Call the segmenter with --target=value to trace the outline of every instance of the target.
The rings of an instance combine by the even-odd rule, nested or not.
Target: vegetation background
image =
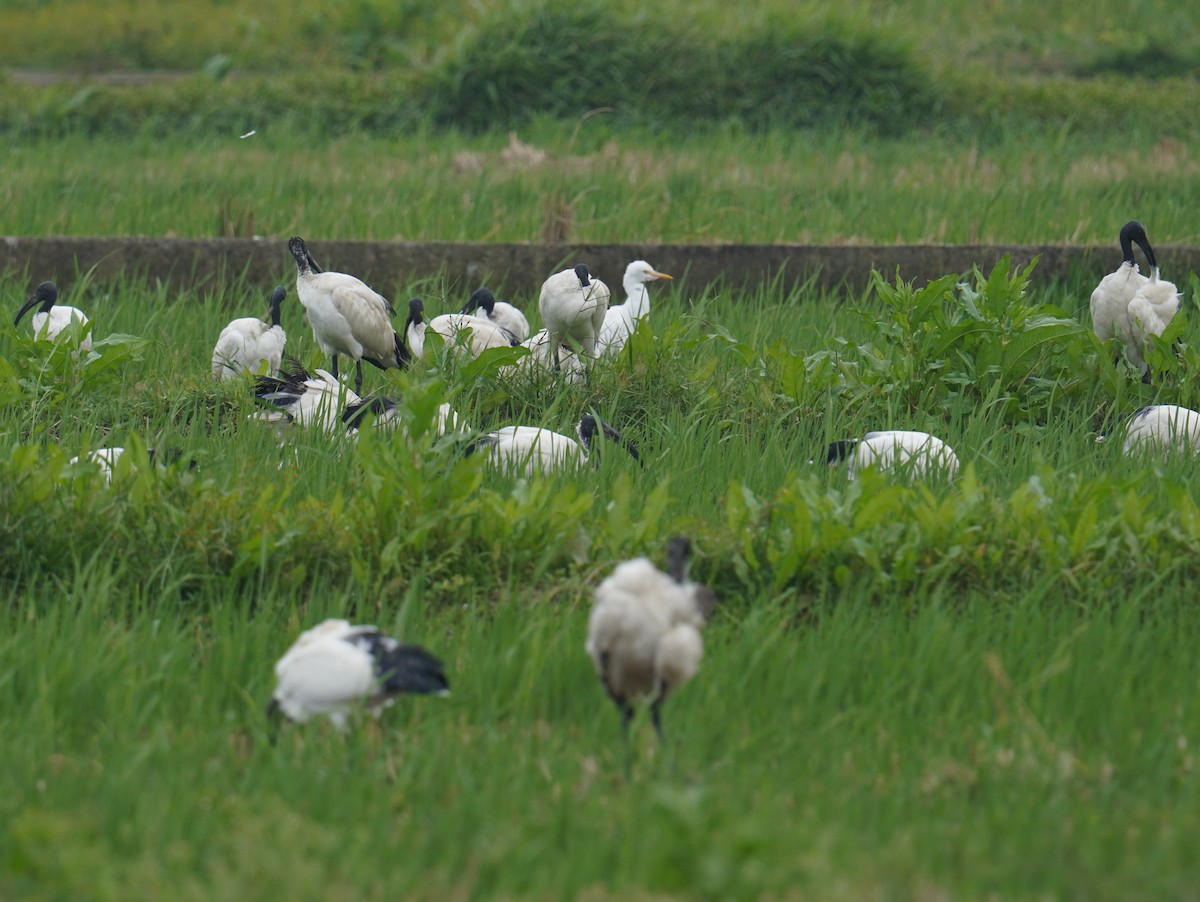
[[[506,380],[499,355],[461,369],[439,359],[408,373],[368,373],[368,387],[401,399],[409,434],[277,434],[254,421],[248,385],[211,383],[207,357],[226,320],[263,310],[270,287],[242,281],[182,293],[135,277],[103,284],[82,271],[63,278],[65,301],[88,311],[97,345],[91,356],[30,339],[25,324],[0,332],[0,724],[0,896],[16,898],[410,897],[629,898],[1187,898],[1199,884],[1195,577],[1200,566],[1200,497],[1192,459],[1122,456],[1122,423],[1145,402],[1197,405],[1196,275],[1171,270],[1186,299],[1144,385],[1091,336],[1085,304],[1095,281],[1055,284],[1017,260],[917,286],[884,272],[866,293],[655,285],[653,314],[622,355],[579,387]],[[1073,11],[1035,3],[759,4],[750,12],[719,3],[197,2],[10,0],[0,11],[3,230],[9,234],[225,235],[555,241],[1103,241],[1136,216],[1157,244],[1196,243],[1200,29],[1184,3],[1101,1]],[[698,678],[666,706],[666,743],[638,725],[632,778],[622,775],[618,722],[581,651],[591,589],[621,558],[660,551],[675,532],[692,534],[700,553],[695,572],[723,597]],[[301,629],[326,616],[351,616],[431,647],[448,661],[453,697],[409,700],[345,738],[315,723],[271,737],[263,714],[276,660]],[[427,427],[446,399],[477,429],[531,422],[567,431],[591,408],[640,443],[646,467],[601,452],[599,466],[534,481],[494,472]],[[947,439],[965,464],[958,480],[914,484],[817,465],[826,442],[880,428],[925,428]],[[376,285],[393,299],[422,294],[434,311],[459,307],[468,290],[433,272],[422,282]],[[323,364],[292,295],[283,314],[291,352],[312,368]],[[73,456],[108,444],[131,449],[112,486]],[[0,289],[13,312],[43,273],[8,273]],[[147,446],[181,453],[164,471],[149,466]]]

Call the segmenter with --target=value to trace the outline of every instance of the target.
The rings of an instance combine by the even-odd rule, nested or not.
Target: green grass
[[[545,123],[520,132],[521,139],[546,154],[539,162],[508,156],[506,136],[472,137],[422,130],[399,139],[354,135],[314,138],[264,121],[246,122],[260,133],[241,141],[234,130],[222,136],[181,135],[117,140],[84,136],[13,141],[0,154],[10,177],[0,189],[8,234],[139,234],[195,237],[249,235],[421,240],[631,242],[853,243],[1096,242],[1116,246],[1116,231],[1131,216],[1143,219],[1155,244],[1200,242],[1189,200],[1200,188],[1200,170],[1192,144],[1162,137],[1147,128],[1105,137],[1064,133],[1008,132],[988,144],[951,135],[920,140],[884,140],[853,132],[702,135],[686,138],[622,131],[596,116],[576,126]]]
[[[232,315],[266,309],[264,286],[179,296],[135,282],[82,285],[66,299],[91,315],[97,336],[135,332],[148,342],[139,356],[96,375],[62,354],[30,381],[46,350],[9,327],[0,338],[0,573],[9,601],[0,611],[0,734],[0,895],[35,898],[263,897],[747,897],[1046,896],[1087,898],[1180,897],[1196,884],[1198,688],[1191,655],[1200,625],[1192,595],[1200,546],[1197,481],[1190,459],[1126,461],[1118,441],[1093,442],[1098,418],[1121,419],[1148,399],[1189,403],[1198,365],[1191,322],[1179,366],[1150,387],[1111,371],[1107,351],[1065,332],[1029,367],[1033,380],[1074,359],[1079,378],[1058,375],[1062,396],[1045,400],[1019,379],[978,383],[990,400],[977,404],[920,337],[925,315],[914,301],[915,339],[899,357],[873,322],[893,321],[878,299],[766,290],[750,295],[656,293],[651,328],[631,340],[632,357],[597,371],[589,387],[522,386],[451,371],[368,372],[368,388],[404,397],[413,437],[291,435],[285,448],[258,422],[244,386],[209,383],[207,361],[217,330]],[[722,595],[699,676],[665,706],[665,745],[639,720],[632,778],[623,777],[618,721],[582,653],[590,590],[620,558],[660,550],[676,531],[697,539],[696,573]],[[272,745],[263,709],[273,687],[272,664],[303,626],[344,614],[429,646],[447,661],[452,697],[409,699],[345,738],[317,724],[286,728]],[[565,429],[590,406],[640,444],[647,466],[604,453],[598,468],[528,482],[492,472],[415,425],[443,397],[481,430],[519,420]],[[912,486],[808,463],[828,440],[881,427],[931,428],[954,445],[966,469],[959,480]],[[145,443],[196,459],[197,466],[123,473],[111,489],[65,459],[95,446]],[[1088,286],[1039,284],[1035,272],[1027,296],[1004,309],[1018,323],[1026,305],[1055,304],[1077,315]],[[282,311],[292,351],[312,366],[322,362],[292,297]],[[892,387],[907,354],[924,364],[918,407]],[[1003,400],[1032,397],[1035,415]]]

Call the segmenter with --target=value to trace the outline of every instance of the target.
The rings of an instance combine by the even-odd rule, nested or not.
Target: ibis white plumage
[[[550,340],[550,355],[557,369],[562,365],[558,353],[560,345],[572,342],[578,344],[581,357],[595,359],[597,352],[597,343],[610,300],[610,291],[602,281],[591,276],[586,265],[578,264],[574,268],[555,273],[544,282],[539,297],[539,311]]]
[[[1123,451],[1128,457],[1148,451],[1169,454],[1173,452],[1200,453],[1200,413],[1185,407],[1173,405],[1154,405],[1141,408],[1130,420],[1126,430]]]
[[[1178,309],[1179,295],[1174,284],[1161,280],[1154,252],[1141,222],[1132,219],[1121,228],[1118,238],[1124,259],[1117,270],[1105,276],[1091,295],[1090,308],[1095,334],[1103,343],[1117,337],[1129,362],[1147,377],[1148,367],[1144,360],[1145,339],[1148,334],[1161,335]],[[1141,248],[1151,269],[1150,277],[1141,274],[1133,252],[1134,243]]]
[[[427,322],[424,317],[424,305],[420,299],[416,298],[409,301],[409,314],[404,327],[408,353],[419,359],[424,359],[425,337],[430,330],[441,336],[446,346],[455,349],[459,355],[474,358],[491,348],[515,346],[514,335],[486,318],[459,313],[438,315]]]
[[[370,625],[353,625],[343,619],[328,619],[302,634],[275,666],[277,685],[267,713],[280,712],[293,722],[303,723],[317,716],[326,716],[339,731],[347,731],[350,715],[364,707],[376,717],[401,694],[449,694],[449,684],[441,661],[421,646],[401,643]]]
[[[259,412],[255,418],[272,423],[286,422],[331,433],[341,428],[346,409],[364,404],[360,397],[328,371],[319,368],[311,375],[301,369],[283,372],[274,377],[263,376],[255,379],[255,395],[258,401],[268,405],[268,409]]]
[[[857,470],[876,465],[881,470],[918,479],[938,474],[952,477],[957,473],[959,462],[954,450],[942,440],[926,432],[893,430],[866,433],[861,439],[837,441],[828,446],[826,456],[828,464],[849,459],[848,479],[853,480]]]
[[[486,319],[510,333],[515,340],[511,344],[518,344],[527,340],[530,335],[530,328],[526,317],[520,309],[509,303],[497,300],[491,290],[484,286],[475,291],[459,313],[466,315],[472,315]]]
[[[215,379],[226,380],[240,377],[245,374],[271,376],[279,372],[286,341],[286,335],[281,325],[280,306],[287,292],[283,285],[275,287],[270,298],[270,324],[256,317],[241,317],[233,320],[221,331],[212,355],[212,374]]]
[[[73,320],[85,327],[89,322],[87,316],[80,310],[72,306],[57,305],[58,289],[53,281],[44,281],[36,287],[34,292],[26,301],[14,318],[14,326],[18,324],[27,312],[32,309],[37,309],[31,320],[34,338],[56,341],[61,333],[68,330]],[[79,350],[89,351],[93,345],[89,331],[80,339]]]
[[[523,375],[534,379],[545,374],[556,374],[555,361],[551,354],[549,333],[544,328],[520,344],[530,352],[511,367],[502,368],[505,372]],[[574,384],[583,383],[586,378],[586,369],[578,354],[566,347],[560,347],[558,351],[558,372],[564,381]]]
[[[499,465],[510,466],[529,475],[540,472],[548,474],[556,470],[582,466],[587,464],[596,435],[601,434],[608,440],[623,447],[634,459],[640,461],[639,453],[635,445],[622,437],[618,430],[597,420],[593,414],[585,414],[577,424],[578,441],[567,436],[548,429],[529,426],[509,426],[487,434],[471,443],[466,450],[467,455],[480,451],[487,453],[489,460]]]
[[[597,356],[620,353],[630,335],[635,331],[640,320],[650,314],[650,298],[647,286],[649,282],[662,279],[671,280],[673,276],[657,271],[645,260],[635,260],[628,265],[623,280],[623,286],[627,296],[624,304],[608,306],[598,340]]]
[[[362,391],[362,360],[382,369],[397,368],[407,365],[408,356],[390,318],[394,312],[388,300],[354,276],[343,273],[321,271],[301,237],[289,239],[289,249],[297,265],[297,296],[306,310],[314,336],[324,353],[332,357],[331,371],[334,378],[338,376],[338,354],[344,354],[354,360],[356,367],[355,390]]]
[[[311,376],[299,366],[273,377],[259,377],[255,382],[256,399],[269,407],[258,413],[255,418],[268,422],[279,423],[287,422],[332,433],[341,428],[353,435],[370,417],[377,428],[391,428],[401,424],[401,417],[397,402],[389,398],[361,398],[326,371],[319,369]],[[438,435],[465,428],[465,423],[447,402],[437,408],[434,429]]]
[[[98,470],[106,485],[111,485],[118,468],[118,461],[126,454],[125,447],[115,446],[100,448],[72,458],[68,461],[68,468],[82,463],[94,465]],[[146,449],[146,456],[150,464],[161,464],[164,460],[168,462],[176,459],[181,455],[177,449],[161,453],[154,448]],[[196,467],[196,462],[192,459],[189,464],[190,469]],[[131,472],[135,469],[131,466],[127,469]]]
[[[606,691],[619,710],[626,742],[636,700],[648,699],[654,728],[662,737],[661,708],[668,696],[697,674],[703,650],[700,630],[718,600],[711,590],[688,581],[687,570],[691,549],[689,539],[675,536],[667,545],[667,572],[660,571],[648,558],[642,557],[623,562],[595,589],[585,648]]]

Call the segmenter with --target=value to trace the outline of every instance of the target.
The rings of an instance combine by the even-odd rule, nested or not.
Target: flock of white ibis
[[[456,355],[475,357],[496,346],[527,348],[518,368],[539,368],[568,381],[582,380],[599,358],[620,352],[650,308],[647,283],[672,277],[639,260],[629,264],[624,277],[625,304],[611,306],[609,288],[582,263],[553,274],[543,283],[537,305],[545,329],[533,335],[523,312],[481,287],[459,311],[426,319],[422,300],[410,300],[403,329],[394,329],[392,303],[355,276],[320,269],[302,237],[293,237],[287,244],[297,266],[296,292],[321,351],[330,356],[330,369],[309,374],[280,372],[286,338],[279,311],[287,289],[277,286],[270,296],[270,323],[254,318],[237,318],[222,330],[212,355],[212,375],[218,379],[256,377],[257,398],[270,406],[263,419],[352,433],[371,415],[378,426],[398,419],[393,401],[361,398],[364,361],[380,369],[404,367],[424,356],[431,331]],[[643,557],[620,563],[596,588],[585,647],[604,689],[619,710],[626,738],[635,700],[648,700],[653,724],[661,736],[661,707],[666,698],[697,673],[703,646],[699,630],[716,605],[713,592],[688,580],[689,540],[679,536],[668,542],[665,572]],[[364,708],[377,715],[400,694],[447,694],[450,686],[441,662],[427,650],[386,636],[373,626],[355,626],[344,620],[326,620],[303,633],[275,666],[278,683],[269,708],[298,723],[323,715],[344,731],[354,713]],[[1116,340],[1129,364],[1147,376],[1146,344],[1150,335],[1162,336],[1179,306],[1180,292],[1162,276],[1143,225],[1133,220],[1119,230],[1122,264],[1098,284],[1089,301],[1094,330],[1102,341]],[[625,448],[636,461],[639,451],[615,429],[588,413],[579,420],[576,439],[536,426],[509,426],[477,437],[465,448],[530,475],[585,463],[598,435]],[[917,478],[955,474],[960,461],[941,439],[924,432],[882,431],[829,445],[826,462],[848,461],[848,478],[871,466]],[[1140,409],[1125,429],[1124,453],[1183,449],[1200,454],[1200,413],[1171,404]],[[31,310],[35,338],[55,340],[74,333],[81,353],[92,349],[88,319],[78,308],[58,305],[54,283],[42,282],[17,313],[16,324]],[[123,448],[103,448],[84,456],[110,478]],[[438,415],[438,431],[463,427],[456,413],[444,404]],[[339,355],[355,363],[354,390],[339,379]],[[1134,244],[1143,250],[1151,275],[1142,275],[1133,250]]]

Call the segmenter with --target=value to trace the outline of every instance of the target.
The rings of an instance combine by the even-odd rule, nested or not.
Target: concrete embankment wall
[[[1120,254],[1115,246],[885,245],[810,245],[664,244],[562,244],[556,245],[426,242],[312,241],[308,242],[315,258],[324,268],[355,274],[386,294],[398,285],[433,277],[455,298],[485,283],[515,298],[533,297],[548,274],[581,261],[616,290],[628,261],[643,258],[685,282],[692,293],[714,284],[730,289],[748,288],[776,280],[789,287],[813,278],[821,287],[847,286],[856,289],[866,284],[872,269],[918,282],[978,266],[986,271],[1007,252],[1019,266],[1039,255],[1035,278],[1039,283],[1070,278],[1098,278],[1118,265]],[[133,237],[7,237],[0,240],[0,270],[33,283],[49,278],[68,289],[78,273],[93,271],[92,280],[106,281],[122,277],[143,277],[179,288],[217,292],[243,278],[250,284],[266,286],[291,279],[295,271],[283,239],[180,239]],[[1188,271],[1200,271],[1200,246],[1166,246],[1156,249],[1165,276],[1181,283]]]

